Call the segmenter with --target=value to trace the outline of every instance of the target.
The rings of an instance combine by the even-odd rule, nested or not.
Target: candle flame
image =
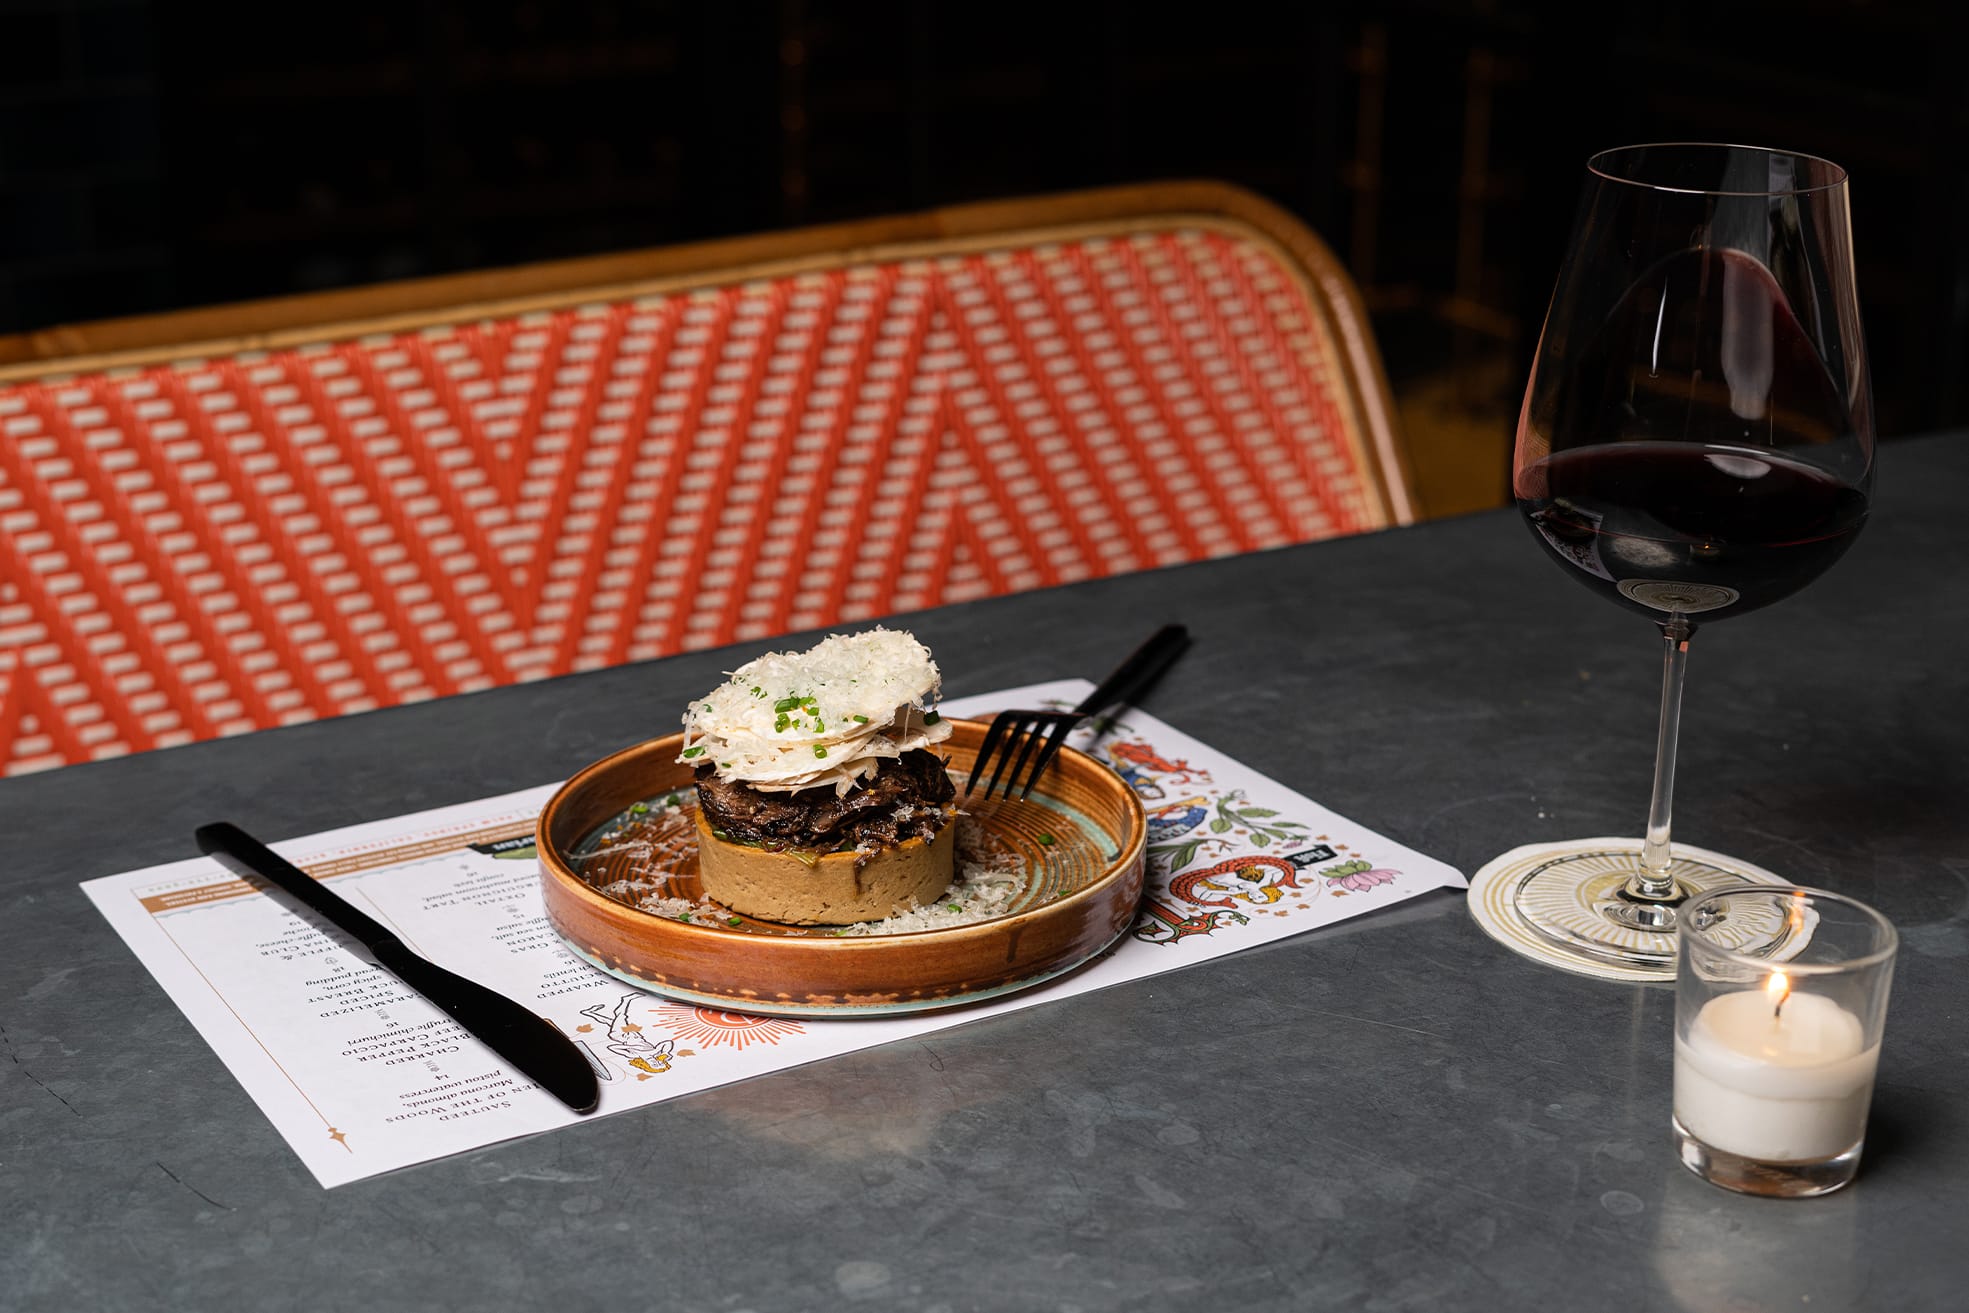
[[[1782,971],[1772,972],[1766,983],[1765,992],[1773,1002],[1773,1019],[1780,1017],[1781,1010],[1791,991],[1788,978]]]

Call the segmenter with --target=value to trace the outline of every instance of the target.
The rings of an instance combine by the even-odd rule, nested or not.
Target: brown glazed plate
[[[984,802],[960,795],[987,726],[952,719],[953,734],[939,746],[958,786],[970,841],[1019,873],[1019,888],[1002,916],[967,924],[895,934],[842,935],[838,927],[773,924],[728,914],[686,921],[644,910],[631,902],[632,870],[661,869],[665,896],[698,901],[691,767],[677,763],[681,734],[650,740],[598,761],[569,780],[546,804],[536,826],[545,910],[553,927],[580,958],[633,985],[680,1001],[769,1015],[803,1017],[889,1016],[974,1003],[1034,986],[1085,963],[1126,933],[1136,918],[1145,872],[1146,819],[1137,795],[1106,766],[1070,748],[1062,750],[1028,799]],[[634,845],[593,843],[593,836],[640,801],[660,804]],[[659,806],[667,797],[683,804],[674,810]]]

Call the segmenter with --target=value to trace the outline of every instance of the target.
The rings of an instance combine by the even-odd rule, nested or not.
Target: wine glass
[[[1654,621],[1666,642],[1654,788],[1644,840],[1563,846],[1512,877],[1509,906],[1550,959],[1615,973],[1673,978],[1675,908],[1690,896],[1758,874],[1670,848],[1670,817],[1684,667],[1696,628],[1771,604],[1803,588],[1845,553],[1867,518],[1875,452],[1868,371],[1854,286],[1846,174],[1833,163],[1797,153],[1721,144],[1658,144],[1610,150],[1590,159],[1584,194],[1533,364],[1517,432],[1514,497],[1537,541],[1574,578],[1621,607]]]

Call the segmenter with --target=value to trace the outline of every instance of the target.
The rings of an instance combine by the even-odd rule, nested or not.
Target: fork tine
[[[1026,771],[1027,765],[1043,742],[1042,733],[1049,723],[1048,719],[1035,716],[1028,719],[1021,729],[1024,736],[1016,761],[1007,777],[1003,791],[1000,796],[1009,799],[1019,788],[1019,781]],[[1008,747],[1007,756],[1011,755]]]
[[[1016,718],[1016,713],[1008,711],[1001,713],[993,719],[974,759],[965,790],[967,798],[976,788],[978,780],[991,760],[995,748],[1004,737],[1008,727]],[[989,787],[985,795],[989,798]]]
[[[1079,721],[1077,717],[1061,719],[1055,722],[1043,748],[1033,762],[1024,784],[1018,795],[1022,799],[1028,797],[1032,789],[1051,761],[1055,757]]]
[[[1030,746],[1032,731],[1028,722],[1021,720],[1016,722],[1001,749],[992,774],[986,785],[984,795],[989,800],[998,788],[1000,778],[1006,776],[1006,768],[1014,762],[1014,749]],[[1018,767],[1013,765],[1009,779],[1017,779]]]

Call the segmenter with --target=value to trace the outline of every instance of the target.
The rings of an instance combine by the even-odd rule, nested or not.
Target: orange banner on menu
[[[516,824],[510,823],[480,828],[309,863],[306,870],[318,880],[369,870],[398,865],[424,858],[438,856],[479,845],[531,835],[534,829],[531,821]]]
[[[510,823],[473,830],[467,833],[420,841],[308,864],[307,872],[318,880],[386,867],[482,844],[493,844],[532,835],[532,825]],[[212,884],[164,892],[140,899],[142,907],[153,915],[257,893],[255,886],[245,880],[235,879]]]
[[[210,903],[254,893],[256,888],[244,880],[236,879],[214,884],[170,891],[141,898],[141,906],[153,915],[186,907]]]

